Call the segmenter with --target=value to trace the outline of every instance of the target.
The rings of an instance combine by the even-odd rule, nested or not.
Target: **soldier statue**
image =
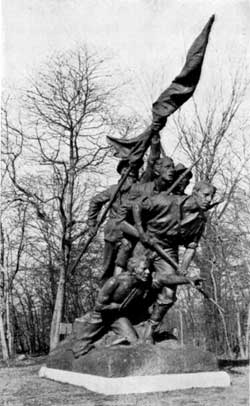
[[[154,175],[151,181],[144,183],[137,183],[132,186],[128,194],[127,198],[120,207],[117,214],[117,226],[125,220],[133,224],[132,208],[135,202],[138,200],[158,194],[162,191],[166,191],[173,183],[175,175],[174,161],[169,157],[156,159],[153,170]],[[137,241],[125,234],[121,240],[120,248],[116,260],[116,272],[118,273],[122,271],[126,268],[126,263],[131,255]]]
[[[136,305],[136,301],[141,301],[149,288],[150,280],[150,272],[148,268],[148,262],[146,256],[142,255],[135,258],[131,258],[128,264],[127,272],[121,274],[110,278],[103,285],[98,294],[94,310],[88,313],[79,319],[76,319],[73,326],[74,342],[72,348],[73,353],[76,358],[86,353],[92,348],[94,343],[106,333],[111,330],[126,339],[129,343],[133,343],[137,341],[139,337],[133,325],[127,316],[131,310]]]
[[[186,249],[178,272],[185,276],[188,272],[188,268],[193,258],[200,238],[203,232],[206,221],[206,217],[205,213],[209,208],[216,190],[214,186],[206,182],[198,182],[195,185],[191,196],[183,196],[169,195],[163,192],[149,198],[137,201],[133,209],[135,225],[139,235],[140,241],[135,249],[134,255],[141,251],[147,253],[154,244],[156,244],[161,247],[169,260],[164,259],[154,252],[151,252],[151,260],[153,264],[154,279],[156,284],[158,284],[159,291],[145,334],[145,338],[152,341],[152,335],[154,330],[158,325],[166,313],[173,305],[176,300],[176,286],[168,286],[168,278],[172,275],[176,275],[176,268],[172,263],[178,263],[178,247],[183,245]]]
[[[115,261],[118,254],[121,241],[123,236],[121,231],[117,226],[117,216],[120,208],[127,199],[132,188],[136,184],[140,181],[140,184],[144,184],[154,178],[154,166],[160,155],[160,147],[161,149],[159,135],[155,134],[151,142],[151,149],[146,168],[139,181],[139,169],[143,166],[143,161],[141,160],[134,166],[130,170],[125,182],[120,189],[111,207],[108,220],[105,225],[104,232],[104,243],[103,266],[103,273],[101,279],[103,283],[111,276],[114,274],[115,266]],[[112,198],[118,185],[113,185],[93,197],[90,202],[88,214],[88,219],[89,235],[94,234],[98,216],[103,206],[112,199]],[[129,165],[128,159],[123,159],[118,163],[117,170],[121,177],[122,178],[128,169]],[[124,248],[122,248],[118,258],[123,258],[124,254]],[[121,259],[127,263],[128,256],[125,252],[125,259]]]

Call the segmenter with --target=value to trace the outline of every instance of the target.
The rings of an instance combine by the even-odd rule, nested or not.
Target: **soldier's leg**
[[[106,282],[107,279],[113,276],[115,264],[115,260],[116,256],[117,246],[116,242],[112,242],[105,240],[104,245],[103,264],[103,273],[101,277],[101,280],[102,284]]]
[[[176,286],[174,287],[169,288],[167,287],[163,287],[160,293],[159,293],[155,303],[154,304],[153,310],[150,318],[154,323],[158,325],[160,323],[167,312],[174,304],[176,300]]]
[[[175,270],[172,265],[162,259],[155,256],[153,264],[154,270],[153,279],[153,283],[154,287],[158,288],[159,292],[156,300],[153,306],[153,310],[146,326],[144,336],[144,340],[152,342],[153,340],[153,333],[160,323],[167,312],[173,305],[176,300],[176,285],[167,286],[167,278],[171,275],[175,275]],[[177,252],[169,250],[168,254],[177,262]]]
[[[122,337],[126,338],[127,341],[131,343],[133,343],[137,341],[138,339],[138,335],[134,327],[129,320],[125,317],[120,317],[120,318],[116,320],[112,323],[111,328],[114,332]]]
[[[115,264],[116,264],[114,274],[117,275],[126,269],[128,261],[131,256],[136,243],[136,241],[127,239],[128,238],[123,237],[119,245],[116,259]]]
[[[103,321],[100,313],[94,311],[88,313],[84,316],[78,319],[76,319],[73,325],[73,329],[74,341],[72,346],[72,350],[74,354],[75,358],[77,358],[82,355],[87,353],[93,346],[94,341],[95,342],[105,333],[106,329],[105,323]]]
[[[153,306],[153,309],[150,317],[146,324],[144,334],[144,340],[146,341],[153,342],[153,334],[161,322],[168,311],[173,305],[176,299],[175,300],[175,295],[176,287],[175,289],[171,289],[169,290],[165,288],[163,288],[161,292],[158,296]]]

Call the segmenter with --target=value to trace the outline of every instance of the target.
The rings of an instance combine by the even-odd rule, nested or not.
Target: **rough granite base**
[[[139,376],[163,374],[172,374],[201,372],[218,371],[218,366],[216,357],[211,353],[190,345],[181,345],[178,341],[170,339],[155,344],[141,343],[133,345],[123,345],[106,347],[94,348],[88,353],[76,359],[70,349],[71,344],[71,340],[69,339],[61,343],[48,357],[46,365],[49,368],[64,370],[106,377],[118,377]]]

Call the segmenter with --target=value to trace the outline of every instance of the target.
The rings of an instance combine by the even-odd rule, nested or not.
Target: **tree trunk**
[[[8,348],[10,357],[12,357],[13,356],[15,351],[14,349],[14,345],[13,322],[13,317],[11,309],[13,308],[10,299],[10,295],[8,291],[6,293],[6,316],[7,332],[7,336]]]
[[[3,359],[5,361],[9,359],[9,355],[6,337],[6,333],[5,329],[3,316],[4,312],[4,300],[5,294],[4,296],[5,276],[5,270],[1,263],[0,272],[0,336],[2,349]],[[2,262],[2,258],[1,257],[1,260]],[[1,230],[2,232],[2,227]],[[2,252],[1,255],[2,256]]]
[[[240,317],[240,312],[238,312],[236,313],[237,323],[237,338],[239,346],[240,352],[240,356],[241,358],[245,358],[245,352],[244,345],[242,337],[242,331]]]
[[[250,304],[249,302],[248,307],[247,321],[246,325],[245,342],[246,353],[246,357],[250,358],[249,357],[250,353],[249,352],[250,336]]]
[[[62,213],[63,236],[62,241],[63,265],[60,271],[60,274],[57,292],[55,306],[52,320],[50,338],[50,351],[54,349],[58,345],[60,337],[59,338],[60,325],[63,316],[65,303],[64,297],[65,293],[65,287],[66,283],[67,271],[69,267],[71,256],[71,237],[72,227],[73,209],[74,189],[75,169],[74,146],[74,134],[72,129],[70,136],[69,155],[69,164],[68,177],[66,186],[65,197],[64,195],[65,203],[65,208],[64,213]]]
[[[2,310],[0,307],[0,332],[1,344],[2,350],[3,360],[6,361],[9,359],[9,355],[7,343],[5,332],[4,323],[2,314]]]
[[[64,303],[65,281],[65,269],[62,265],[61,271],[60,269],[60,274],[57,292],[54,310],[52,319],[50,335],[50,351],[52,351],[57,346],[59,342],[59,338],[60,324],[62,319]]]
[[[180,340],[182,347],[184,344],[184,338],[183,323],[183,316],[181,311],[179,309],[179,313],[180,329]]]
[[[228,354],[232,359],[232,352],[228,335],[227,327],[225,318],[223,313],[219,308],[218,311],[221,318],[223,328],[226,344]],[[213,265],[210,270],[210,274],[213,285],[213,296],[216,303],[218,303],[218,286],[215,279]]]

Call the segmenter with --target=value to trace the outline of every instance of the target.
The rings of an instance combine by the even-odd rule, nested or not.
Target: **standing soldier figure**
[[[116,220],[118,209],[127,197],[131,187],[138,179],[138,167],[131,169],[129,175],[120,189],[110,209],[108,221],[106,223],[104,229],[104,241],[103,268],[102,282],[105,282],[109,277],[113,275],[115,261],[117,250],[117,246],[122,237],[122,233],[116,225]],[[90,202],[88,214],[88,220],[89,234],[90,236],[95,233],[95,228],[97,221],[98,215],[104,205],[111,200],[116,190],[117,185],[114,185],[93,197]],[[121,160],[118,164],[117,171],[122,177],[129,167],[129,160]]]
[[[114,274],[116,257],[123,235],[116,222],[118,213],[120,208],[128,198],[130,192],[135,183],[137,183],[139,178],[139,169],[144,164],[142,160],[137,163],[135,167],[132,167],[126,180],[120,189],[110,209],[108,221],[106,223],[104,229],[104,243],[103,266],[103,274],[101,278],[102,282],[104,282]],[[93,197],[90,202],[88,216],[89,235],[95,234],[95,228],[98,216],[103,206],[112,199],[118,185],[114,185]],[[147,162],[147,166],[140,180],[140,184],[154,178],[154,169],[155,163],[160,157],[161,148],[160,139],[158,134],[154,134],[151,144],[150,154]],[[129,159],[122,159],[118,164],[117,171],[122,177],[129,167]],[[123,256],[123,249],[119,257]]]
[[[154,276],[154,285],[158,285],[159,292],[150,318],[145,333],[145,340],[152,340],[152,334],[166,313],[173,305],[176,300],[176,286],[168,286],[168,280],[170,275],[176,275],[176,270],[171,261],[178,263],[178,247],[182,245],[186,248],[179,271],[183,275],[187,275],[188,268],[195,253],[200,238],[203,232],[206,221],[205,211],[209,208],[216,190],[214,186],[206,182],[198,182],[195,185],[191,196],[184,196],[168,195],[164,192],[144,200],[137,204],[137,209],[134,213],[135,224],[144,247],[139,243],[135,250],[134,255],[141,251],[153,246],[155,243],[162,248],[170,260],[169,262],[165,259],[161,258],[158,254],[153,253],[151,258],[153,266]]]
[[[155,162],[153,170],[154,172],[154,179],[145,183],[137,183],[132,186],[127,198],[118,211],[117,222],[118,227],[125,220],[133,224],[132,208],[136,203],[142,199],[158,194],[163,191],[166,191],[170,187],[173,182],[175,174],[174,163],[170,157],[163,157],[165,158],[160,158]],[[118,252],[116,260],[116,272],[120,272],[126,268],[127,262],[131,255],[137,241],[125,235],[124,236],[121,241],[121,245]]]

